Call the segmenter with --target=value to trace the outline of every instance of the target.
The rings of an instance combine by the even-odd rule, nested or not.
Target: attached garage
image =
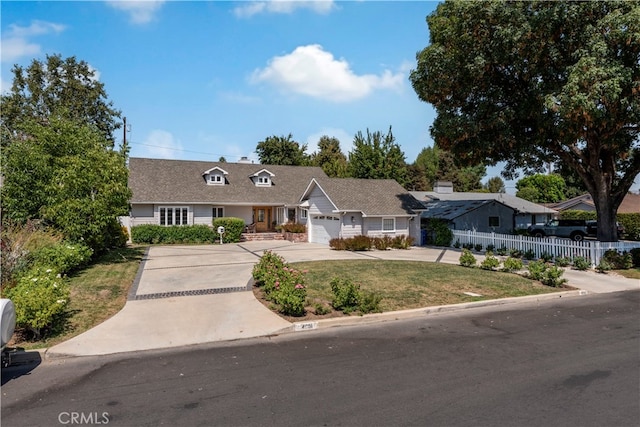
[[[309,241],[312,243],[329,244],[330,240],[334,238],[338,238],[340,235],[341,224],[340,217],[336,215],[310,215],[308,222],[309,232],[310,230]]]

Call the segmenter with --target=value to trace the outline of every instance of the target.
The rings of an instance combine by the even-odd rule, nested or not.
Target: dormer
[[[225,185],[226,181],[226,175],[228,175],[228,172],[217,166],[204,172],[203,175],[205,178],[207,185]]]
[[[252,180],[257,187],[270,187],[272,184],[272,178],[276,175],[266,169],[262,169],[250,176]]]

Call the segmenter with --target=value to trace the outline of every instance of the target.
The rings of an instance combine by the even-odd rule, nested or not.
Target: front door
[[[267,231],[270,229],[271,217],[271,208],[265,207],[253,207],[253,221],[256,226],[256,231],[261,232]]]

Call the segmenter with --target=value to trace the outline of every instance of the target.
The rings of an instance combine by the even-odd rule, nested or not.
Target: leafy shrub
[[[508,272],[520,271],[523,267],[523,262],[519,258],[509,257],[503,262],[503,271]]]
[[[460,248],[461,246],[461,244],[458,238],[455,243],[453,245],[454,248]]]
[[[571,263],[571,259],[567,257],[562,256],[558,256],[557,258],[556,256],[554,261],[557,266],[562,267],[566,267],[570,265]]]
[[[487,251],[485,257],[486,258],[482,261],[480,266],[482,269],[489,270],[497,269],[500,265],[500,261],[495,257],[491,251]]]
[[[323,315],[328,314],[331,312],[331,308],[321,303],[315,303],[314,306],[314,311],[316,315]]]
[[[259,262],[253,268],[252,273],[256,286],[262,286],[267,299],[273,302],[281,313],[292,316],[302,316],[305,312],[305,305],[307,294],[305,283],[305,272],[290,267],[281,256],[270,251],[265,251]]]
[[[507,247],[503,245],[504,246],[502,246],[496,250],[496,253],[501,256],[505,256],[508,252]]]
[[[635,248],[630,250],[630,254],[632,259],[632,263],[633,267],[640,267],[640,248]]]
[[[541,253],[540,258],[542,260],[545,262],[549,262],[553,259],[553,255],[546,251],[545,251]]]
[[[378,294],[371,292],[361,290],[359,284],[355,284],[351,279],[347,278],[343,279],[336,277],[331,280],[330,284],[333,295],[332,306],[336,309],[348,314],[355,311],[360,311],[362,314],[380,311],[379,304],[382,298]]]
[[[427,233],[428,239],[426,244],[431,244],[437,246],[442,246],[447,247],[451,246],[451,242],[453,241],[453,233],[449,227],[447,221],[440,219],[434,218],[428,219],[427,229],[433,233]]]
[[[560,287],[566,283],[568,279],[562,278],[564,272],[560,267],[552,266],[546,269],[545,269],[540,280],[544,284],[548,286],[555,287]]]
[[[45,247],[33,253],[33,264],[34,268],[51,269],[54,273],[67,274],[87,264],[90,260],[93,253],[92,249],[81,243],[60,242],[54,245]]]
[[[346,239],[346,249],[350,251],[366,251],[371,249],[372,245],[372,240],[369,236],[359,235]]]
[[[640,241],[640,213],[617,213],[617,219],[624,228],[625,230],[625,239],[631,240]]]
[[[542,280],[544,273],[548,268],[547,264],[542,261],[530,261],[527,266],[528,270],[528,277],[534,280]]]
[[[131,227],[131,238],[134,243],[153,244],[199,243],[214,243],[219,240],[219,236],[215,230],[205,225],[181,226],[164,226],[148,224]],[[228,238],[223,236],[223,241]]]
[[[614,267],[607,259],[603,258],[601,258],[599,263],[598,264],[595,268],[598,272],[602,273],[606,273],[606,272],[614,269]]]
[[[346,242],[344,238],[335,238],[330,240],[329,244],[330,248],[334,249],[335,250],[346,250]]]
[[[221,226],[225,228],[225,231],[222,237],[223,243],[236,243],[240,241],[241,235],[244,230],[245,226],[244,220],[240,218],[230,217],[223,217],[219,218],[215,218],[212,223],[213,227],[213,232],[216,236],[216,240],[219,241],[219,235],[216,230]]]
[[[408,249],[414,242],[414,238],[410,236],[402,235],[401,235],[394,237],[392,240],[392,247],[396,249]]]
[[[518,258],[522,258],[523,256],[523,252],[520,250],[513,248],[515,249],[511,249],[510,252],[509,251],[511,257]]]
[[[333,295],[332,305],[334,309],[342,311],[345,313],[349,313],[356,310],[359,303],[360,289],[360,285],[355,283],[350,278],[341,278],[335,277],[331,280],[330,285]]]
[[[463,249],[462,253],[459,259],[460,265],[464,266],[465,267],[475,267],[476,265],[476,259],[474,255],[472,254],[470,250],[465,248],[466,249]]]
[[[393,243],[393,239],[390,236],[386,235],[382,237],[377,237],[372,240],[373,244],[374,247],[378,250],[386,250],[392,247]]]
[[[474,248],[474,244],[469,242],[468,243],[464,243],[462,246],[464,250],[465,249],[472,250]]]
[[[63,314],[68,304],[70,293],[69,286],[65,279],[51,269],[33,268],[23,275],[18,281],[16,285],[5,292],[7,298],[13,301],[16,311],[16,325],[32,331],[36,339],[41,339],[44,330],[57,330],[64,321]]]
[[[583,271],[589,269],[590,265],[589,261],[585,258],[580,256],[574,258],[573,263],[573,267],[577,270]]]
[[[487,252],[491,252],[493,253],[495,249],[495,245],[491,244],[489,244],[486,246],[486,250]]]
[[[293,222],[289,222],[287,223],[282,225],[281,228],[283,231],[293,233],[306,233],[306,226],[303,224],[301,224]]]
[[[483,247],[483,245],[479,243],[478,243],[474,245],[474,249],[478,252],[482,251]]]
[[[533,260],[535,257],[535,252],[531,249],[529,249],[524,252],[523,257],[527,260]]]
[[[605,252],[602,258],[604,260],[611,266],[611,269],[629,269],[633,267],[633,259],[631,253],[625,252],[621,253],[614,249],[610,249]]]

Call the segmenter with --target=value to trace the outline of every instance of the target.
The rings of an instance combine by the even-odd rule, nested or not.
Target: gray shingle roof
[[[528,201],[515,196],[504,193],[484,193],[462,192],[445,193],[429,192],[417,192],[410,192],[416,198],[424,203],[428,203],[435,200],[448,201],[478,201],[482,200],[497,201],[505,205],[510,207],[520,213],[543,214],[550,214],[557,213],[556,211],[547,207],[534,203]]]
[[[402,216],[414,214],[416,210],[423,210],[422,204],[412,196],[399,184],[395,180],[387,179],[327,178],[319,178],[315,180],[339,211],[346,211],[361,212],[366,216]]]
[[[488,200],[435,200],[425,204],[426,211],[421,215],[426,218],[437,218],[451,220],[477,209],[486,204],[493,203],[493,200]]]
[[[129,186],[133,192],[131,203],[177,203],[236,204],[295,205],[313,177],[326,178],[326,174],[318,167],[286,166],[273,165],[213,162],[138,158],[129,158]],[[202,173],[217,166],[228,172],[225,185],[208,185]],[[270,187],[257,187],[250,177],[264,168],[274,174]]]

